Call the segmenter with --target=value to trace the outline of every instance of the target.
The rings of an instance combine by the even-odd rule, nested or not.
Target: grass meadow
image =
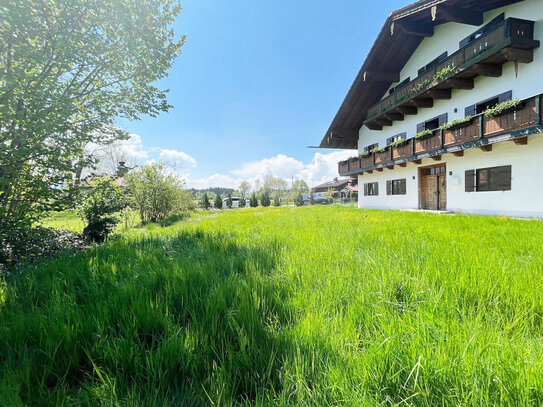
[[[338,206],[318,207],[247,209],[196,216],[167,227],[155,225],[130,229],[104,244],[80,253],[23,266],[0,281],[0,406],[158,406],[301,405],[332,406],[541,405],[543,401],[543,222],[503,218],[360,210]]]

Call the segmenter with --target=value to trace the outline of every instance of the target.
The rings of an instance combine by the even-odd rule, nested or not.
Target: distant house
[[[358,184],[352,181],[356,181],[352,179],[351,179],[346,187],[341,190],[340,193],[340,197],[342,202],[351,202],[357,200],[358,200]]]
[[[541,75],[543,64],[543,48],[539,46],[543,36],[543,0],[420,0],[390,14],[320,144],[320,148],[353,149],[353,158],[339,163],[339,176],[358,177],[360,185],[359,208],[449,210],[471,213],[543,217],[540,175],[543,171],[543,82]]]
[[[331,193],[332,198],[337,199],[341,198],[341,191],[348,187],[349,185],[353,186],[358,184],[358,180],[356,178],[352,179],[349,178],[343,179],[334,178],[333,180],[316,186],[311,190],[316,194],[322,195],[326,194]]]

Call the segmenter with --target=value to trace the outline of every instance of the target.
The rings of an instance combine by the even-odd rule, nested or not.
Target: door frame
[[[432,168],[440,167],[444,167],[445,169],[443,174],[435,174],[437,183],[436,188],[437,196],[436,198],[437,202],[436,207],[437,205],[437,211],[442,210],[446,210],[447,202],[447,196],[445,198],[445,208],[440,208],[440,196],[439,179],[441,175],[445,176],[445,195],[447,195],[447,180],[446,163],[441,163],[437,164],[418,167],[419,191],[419,209],[431,210],[423,207],[423,200],[425,204],[425,198],[423,198],[422,181],[423,177],[428,176],[422,174],[424,170]]]

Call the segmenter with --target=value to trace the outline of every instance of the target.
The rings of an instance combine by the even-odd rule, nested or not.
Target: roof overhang
[[[378,36],[319,146],[320,148],[357,149],[359,131],[366,117],[369,108],[381,100],[392,84],[399,81],[400,72],[421,43],[424,38],[433,35],[434,27],[445,23],[454,22],[478,26],[483,24],[483,12],[520,2],[525,0],[421,0],[393,12],[389,15]]]

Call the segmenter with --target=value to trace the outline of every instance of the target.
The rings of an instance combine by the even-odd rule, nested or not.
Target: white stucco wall
[[[451,100],[434,100],[433,108],[419,108],[417,115],[405,116],[404,121],[395,121],[392,126],[384,127],[382,131],[371,130],[364,126],[359,130],[359,152],[363,151],[364,147],[376,143],[380,146],[385,146],[387,138],[400,133],[406,132],[408,138],[415,136],[417,124],[448,112],[449,121],[464,117],[464,108],[512,89],[513,98],[526,98],[543,92],[543,46],[534,50],[534,62],[527,64],[518,63],[518,77],[515,72],[515,62],[510,62],[503,65],[503,75],[498,78],[484,77],[480,76],[475,78],[474,83],[475,87],[471,90],[453,90]],[[401,72],[401,81],[408,77],[415,80],[419,68],[424,66],[447,50],[449,55],[457,51],[459,42],[464,38],[479,28],[467,24],[449,23],[437,27],[433,36],[424,39],[420,45]],[[505,18],[513,17],[535,21],[534,38],[540,40],[543,44],[543,0],[527,0],[520,3],[491,11],[484,15],[484,25],[501,13],[505,12]]]
[[[484,152],[477,148],[465,150],[463,158],[449,154],[444,155],[442,161],[447,167],[447,210],[477,214],[543,217],[543,135],[529,136],[529,143],[525,146],[516,145],[512,142],[494,143],[492,152]],[[397,121],[380,131],[373,131],[364,126],[359,131],[359,152],[366,146],[375,143],[385,147],[387,138],[403,132],[410,138],[415,135],[417,124],[448,112],[448,120],[463,118],[466,107],[512,89],[513,98],[526,98],[543,92],[543,45],[534,51],[534,62],[527,64],[518,64],[518,76],[515,71],[515,64],[511,62],[503,65],[503,74],[500,78],[476,77],[474,90],[453,90],[451,100],[435,100],[432,108],[418,110],[418,115],[405,117],[404,121]],[[418,167],[439,164],[431,159],[423,159],[422,164],[407,163],[407,167],[395,166],[393,170],[376,171],[359,176],[359,207],[391,209],[417,209],[419,205],[419,184]],[[437,27],[433,36],[424,40],[401,72],[401,81],[408,77],[416,78],[418,69],[430,62],[445,51],[451,54],[458,50],[458,42],[479,28],[454,22]],[[512,191],[475,192],[465,193],[464,174],[466,170],[497,166],[512,165]],[[520,3],[491,11],[484,14],[484,25],[504,11],[506,18],[514,17],[535,21],[534,38],[543,42],[543,0],[527,0]],[[386,196],[386,180],[406,178],[407,195]],[[364,197],[363,184],[368,182],[379,182],[379,196]]]

